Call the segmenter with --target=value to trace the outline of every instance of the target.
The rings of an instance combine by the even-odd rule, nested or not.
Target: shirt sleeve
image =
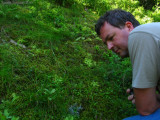
[[[153,36],[151,34],[142,32],[138,32],[130,34],[128,44],[128,48],[130,57],[132,64],[133,69],[132,72],[133,77],[132,78],[132,87],[139,88],[149,88],[154,87],[157,85],[158,79],[158,61],[157,54],[158,46],[157,46]]]

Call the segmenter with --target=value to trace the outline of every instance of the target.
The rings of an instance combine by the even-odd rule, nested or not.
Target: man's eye
[[[109,40],[113,40],[113,36],[111,37],[110,38]]]

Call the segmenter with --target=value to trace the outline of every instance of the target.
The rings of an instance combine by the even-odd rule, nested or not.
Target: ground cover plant
[[[160,13],[158,7],[154,7],[150,10],[145,9],[139,5],[139,1],[125,0],[54,0],[24,0],[15,1],[10,4],[5,4],[5,1],[1,0],[2,4],[0,4],[0,89],[0,119],[5,120],[34,120],[38,119],[45,120],[109,120],[120,120],[126,117],[137,114],[135,106],[128,102],[125,90],[129,87],[131,87],[131,65],[129,59],[122,59],[110,51],[108,51],[94,31],[94,25],[99,16],[103,14],[107,10],[119,8],[132,12],[141,23],[141,24],[160,20]],[[14,2],[26,2],[19,4]]]

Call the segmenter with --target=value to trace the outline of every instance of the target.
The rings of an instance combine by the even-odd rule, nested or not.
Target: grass
[[[0,5],[0,31],[1,29],[0,36],[1,36],[0,43],[0,91],[1,95],[0,100],[0,118],[6,120],[10,119],[15,120],[21,119],[25,120],[29,119],[60,120],[87,120],[102,119],[115,120],[119,120],[132,115],[137,114],[135,106],[128,102],[125,92],[126,88],[131,87],[131,67],[129,59],[121,59],[110,51],[106,51],[106,46],[104,46],[94,31],[94,25],[99,16],[96,10],[99,10],[91,7],[93,9],[86,9],[86,6],[77,2],[73,5],[67,4],[62,7],[52,1],[33,0],[31,4],[19,5]],[[155,15],[160,13],[156,9],[153,13],[154,18],[152,20],[150,11],[145,12],[140,6],[139,9],[142,11],[138,12],[137,9],[133,12],[133,8],[128,8],[131,11],[135,14],[137,18],[147,18],[140,21],[142,23],[159,20]],[[120,4],[118,0],[118,5],[126,9],[129,3],[135,7],[139,6],[137,2],[125,1],[125,5]],[[17,45],[10,42],[11,39],[15,41]],[[26,48],[21,47],[20,44],[26,45]],[[110,7],[114,8],[116,4],[112,4]],[[143,17],[142,12],[147,15]]]

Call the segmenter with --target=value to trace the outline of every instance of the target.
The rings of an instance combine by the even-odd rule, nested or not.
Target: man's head
[[[97,33],[103,41],[105,45],[106,44],[108,48],[117,54],[122,57],[127,57],[128,55],[128,40],[129,32],[131,32],[135,27],[139,25],[139,23],[134,17],[131,13],[118,9],[117,9],[106,12],[103,16],[101,16],[97,22],[96,26],[95,24],[95,29]]]

